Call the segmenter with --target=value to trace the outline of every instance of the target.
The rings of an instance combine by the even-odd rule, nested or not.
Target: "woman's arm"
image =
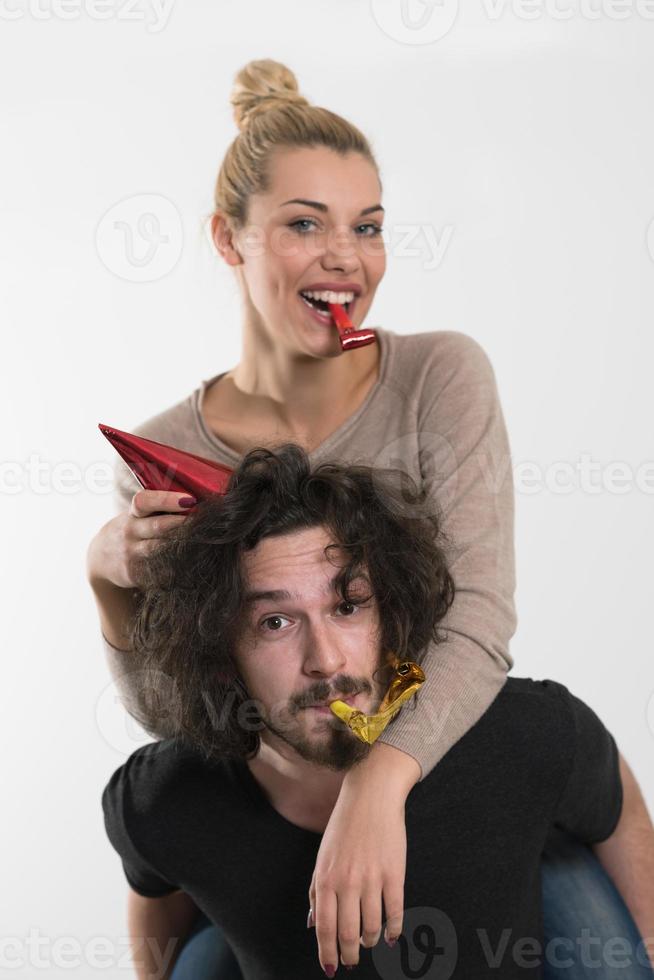
[[[450,545],[445,550],[456,588],[455,600],[440,625],[447,642],[429,644],[421,661],[426,678],[418,693],[404,705],[376,741],[365,758],[345,774],[338,800],[322,839],[309,891],[309,905],[314,909],[320,964],[358,963],[358,942],[350,940],[359,930],[359,907],[364,908],[362,946],[374,946],[383,925],[385,938],[392,942],[402,931],[406,858],[405,803],[412,786],[427,775],[447,752],[483,715],[504,685],[512,661],[507,647],[515,630],[514,507],[512,469],[508,439],[491,363],[476,340],[450,331],[433,352],[433,379],[419,388],[426,392],[425,403],[417,405],[416,422],[426,500],[408,505],[441,512],[441,525]],[[381,920],[380,890],[387,919]]]
[[[126,710],[154,738],[166,738],[171,734],[170,713],[163,704],[155,709],[144,687],[144,678],[131,649],[131,633],[141,594],[139,587],[139,563],[147,559],[152,550],[159,546],[162,534],[185,520],[190,510],[180,507],[180,500],[189,495],[170,491],[151,491],[140,489],[130,473],[130,478],[136,486],[135,491],[115,469],[116,477],[114,499],[122,511],[105,524],[92,540],[87,551],[86,571],[99,614],[102,642],[108,667]],[[121,468],[127,469],[121,460]]]
[[[454,602],[439,627],[447,642],[428,645],[421,663],[426,679],[416,696],[410,700],[378,738],[363,766],[376,767],[378,747],[383,744],[400,750],[395,766],[404,768],[407,779],[418,763],[423,779],[444,755],[483,715],[504,685],[513,661],[509,652],[509,642],[516,629],[514,530],[514,491],[510,447],[492,366],[482,347],[471,337],[450,331],[438,344],[438,370],[433,372],[434,383],[421,386],[429,397],[418,406],[417,419],[426,500],[421,506],[428,510],[435,505],[442,513],[441,527],[447,539],[448,566],[457,587]]]
[[[140,593],[138,589],[121,588],[100,575],[101,566],[98,561],[96,550],[98,546],[97,537],[92,540],[87,553],[87,577],[95,599],[103,638],[115,651],[130,655],[130,631],[134,618]]]

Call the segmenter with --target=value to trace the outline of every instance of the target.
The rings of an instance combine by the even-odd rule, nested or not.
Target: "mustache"
[[[332,701],[347,698],[360,693],[371,693],[372,689],[371,685],[368,681],[357,682],[343,678],[335,691],[327,684],[318,685],[310,691],[304,693],[301,697],[297,698],[295,703],[298,710],[316,705],[326,706]]]

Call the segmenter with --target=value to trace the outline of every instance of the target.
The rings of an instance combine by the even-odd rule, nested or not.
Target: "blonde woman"
[[[514,506],[509,444],[492,366],[478,342],[456,330],[402,334],[378,328],[378,343],[343,353],[325,300],[343,301],[356,328],[363,324],[386,268],[381,179],[369,142],[352,123],[302,97],[291,70],[266,58],[248,63],[237,75],[231,101],[239,133],[229,147],[217,178],[212,230],[217,251],[236,276],[242,298],[242,357],[236,366],[204,381],[186,398],[131,431],[234,467],[248,449],[291,441],[301,444],[313,462],[331,458],[404,469],[444,512],[443,531],[456,547],[449,561],[456,588],[455,600],[442,626],[448,641],[425,649],[422,665],[427,679],[416,698],[386,728],[363,763],[348,773],[324,832],[313,876],[307,883],[307,909],[312,908],[320,963],[338,963],[339,936],[361,935],[366,946],[398,937],[402,928],[406,841],[403,806],[410,791],[481,717],[503,687],[512,662],[508,646],[516,627],[513,530]],[[178,493],[143,491],[119,462],[117,492],[121,512],[101,528],[88,549],[88,576],[95,595],[109,664],[133,713],[139,717],[138,667],[130,653],[129,638],[139,591],[138,569],[168,529],[182,522],[193,503]],[[583,925],[638,941],[637,929],[605,873],[589,849],[570,841],[542,859],[545,930],[574,940]],[[186,923],[188,939],[172,975],[177,979],[240,976],[219,929],[196,911]],[[165,718],[139,718],[153,735],[167,736]],[[148,927],[131,906],[130,927],[133,935]],[[587,975],[579,963],[565,972],[569,978]],[[422,504],[406,495],[407,511]],[[620,971],[623,978],[643,974]]]

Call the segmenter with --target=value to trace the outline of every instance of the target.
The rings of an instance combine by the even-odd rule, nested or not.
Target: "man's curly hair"
[[[304,449],[291,442],[273,449],[256,448],[245,455],[231,477],[225,494],[202,499],[182,524],[165,533],[161,545],[142,563],[141,594],[130,640],[141,670],[138,719],[154,737],[176,737],[201,750],[207,758],[252,758],[258,751],[260,738],[253,726],[240,723],[238,708],[250,700],[239,673],[235,653],[245,616],[244,597],[247,585],[242,575],[241,556],[267,537],[323,526],[335,542],[325,548],[341,549],[340,571],[334,584],[341,600],[357,604],[371,597],[349,596],[350,583],[361,573],[367,575],[379,609],[381,650],[393,652],[398,658],[420,662],[427,643],[444,641],[436,628],[454,600],[455,587],[446,563],[444,537],[437,513],[405,514],[407,486],[418,493],[414,479],[402,472],[401,493],[395,489],[397,471],[331,461],[312,466]]]

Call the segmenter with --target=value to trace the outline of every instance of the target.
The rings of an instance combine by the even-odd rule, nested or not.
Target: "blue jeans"
[[[563,835],[552,837],[542,858],[541,875],[543,907],[543,980],[654,980],[654,970],[649,963],[638,929],[616,888],[590,849]],[[223,934],[204,914],[200,913],[194,930],[182,949],[170,980],[243,980],[238,964]]]

